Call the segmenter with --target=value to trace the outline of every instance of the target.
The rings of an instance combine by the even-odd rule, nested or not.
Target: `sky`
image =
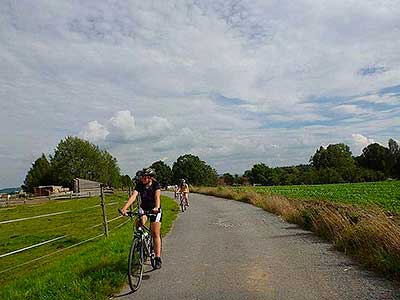
[[[386,145],[389,138],[400,140],[400,0],[299,0],[295,1],[279,0],[183,0],[179,1],[79,0],[60,1],[46,0],[1,0],[0,9],[0,187],[20,186],[33,161],[43,153],[51,155],[60,140],[71,135],[86,139],[109,151],[117,159],[123,173],[132,175],[138,170],[160,159],[171,165],[181,154],[192,153],[216,168],[218,172],[242,173],[256,163],[263,162],[271,166],[283,166],[306,163],[319,146],[342,142],[349,145],[354,155],[359,155],[363,147],[374,141]]]

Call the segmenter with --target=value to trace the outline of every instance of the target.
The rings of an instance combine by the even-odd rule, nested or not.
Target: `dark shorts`
[[[149,217],[150,223],[157,222],[162,222],[162,210],[160,207],[160,211],[156,214],[154,214],[151,212],[145,211],[141,208],[139,208],[139,211],[140,213],[145,215]],[[151,215],[148,215],[148,213],[151,213]]]

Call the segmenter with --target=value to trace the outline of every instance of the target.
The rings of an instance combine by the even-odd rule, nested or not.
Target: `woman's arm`
[[[138,193],[135,189],[134,191],[124,206],[121,210],[124,215],[126,215],[127,210],[129,207],[129,206],[133,204],[138,194]]]
[[[160,200],[161,190],[159,189],[155,191],[155,209],[154,207],[153,211],[157,211],[157,213],[159,209],[161,204],[160,205],[161,201]]]

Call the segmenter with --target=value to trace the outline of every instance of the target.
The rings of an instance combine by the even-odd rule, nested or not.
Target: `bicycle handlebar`
[[[135,215],[141,216],[145,215],[150,216],[155,216],[158,214],[151,212],[153,211],[144,211],[144,213],[139,213],[139,211],[135,212],[127,211],[126,214],[127,216],[132,217]],[[122,215],[124,215],[121,210],[122,209],[118,209],[118,212]],[[159,211],[157,212],[160,212],[160,208]]]

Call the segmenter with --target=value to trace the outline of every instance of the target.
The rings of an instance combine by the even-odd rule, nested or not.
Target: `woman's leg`
[[[160,234],[161,222],[153,222],[150,224],[150,228],[152,232],[154,242],[154,246],[155,256],[157,257],[161,257],[161,236]]]
[[[186,193],[185,193],[185,198],[187,206],[189,206],[189,203],[188,196],[190,194]]]

